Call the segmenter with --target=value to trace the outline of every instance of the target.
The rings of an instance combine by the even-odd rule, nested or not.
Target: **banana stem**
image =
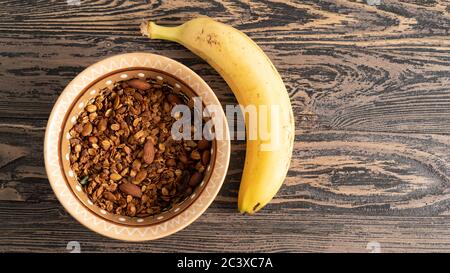
[[[178,38],[181,30],[182,25],[173,27],[169,27],[157,25],[157,24],[151,21],[149,21],[141,24],[141,33],[146,36],[147,36],[152,39],[159,39],[168,40],[172,41],[179,42]]]

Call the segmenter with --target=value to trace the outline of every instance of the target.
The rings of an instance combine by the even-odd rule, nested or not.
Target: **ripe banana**
[[[263,125],[270,129],[268,137],[263,138],[258,135],[254,138],[249,138],[249,118],[245,117],[246,133],[246,156],[238,199],[238,208],[241,213],[254,213],[270,202],[281,186],[287,174],[291,158],[295,131],[293,113],[288,94],[282,79],[270,60],[260,47],[242,32],[230,26],[215,21],[207,17],[202,17],[191,20],[181,25],[173,27],[167,27],[158,25],[153,22],[146,22],[141,25],[141,32],[152,39],[163,39],[173,41],[181,44],[208,62],[225,80],[232,90],[242,108],[252,105],[257,107],[263,105],[267,106],[267,117],[278,109],[278,115],[276,119],[264,119],[258,110],[259,126]]]

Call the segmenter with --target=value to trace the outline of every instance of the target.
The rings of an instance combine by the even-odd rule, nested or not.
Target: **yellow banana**
[[[146,22],[141,25],[141,32],[153,39],[161,39],[170,40],[181,44],[202,58],[218,71],[233,91],[241,107],[252,105],[258,107],[262,105],[268,106],[266,113],[268,117],[277,109],[278,117],[271,119],[264,119],[259,108],[257,108],[259,124],[270,128],[268,137],[262,138],[259,134],[253,138],[249,138],[249,118],[245,117],[246,133],[246,155],[238,200],[238,208],[241,213],[254,213],[270,202],[281,186],[287,174],[291,158],[295,131],[293,113],[288,94],[282,79],[270,60],[260,47],[242,32],[230,26],[215,21],[207,17],[202,17],[191,20],[181,25],[173,27],[160,26],[152,22]]]

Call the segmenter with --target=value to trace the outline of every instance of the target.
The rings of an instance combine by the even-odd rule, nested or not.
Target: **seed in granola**
[[[199,161],[195,166],[195,168],[198,172],[203,173],[205,169],[204,165]]]
[[[136,212],[136,208],[135,205],[131,204],[129,204],[127,208],[127,211],[128,215],[132,217],[135,216]]]
[[[97,110],[97,106],[93,104],[89,104],[91,105],[86,106],[86,110],[90,113],[92,113],[96,111]]]
[[[166,187],[163,187],[161,190],[162,194],[165,195],[169,195],[169,192]]]
[[[129,195],[127,195],[126,199],[126,203],[131,203],[133,199],[133,196]]]
[[[111,144],[110,141],[106,140],[103,140],[101,143],[102,147],[104,150],[108,150],[109,149]]]
[[[111,192],[115,192],[117,188],[117,183],[111,182],[106,188],[107,190]]]
[[[151,134],[152,136],[156,136],[159,132],[159,129],[158,128],[154,128],[153,130],[152,128]]]
[[[95,194],[95,197],[98,198],[102,195],[104,191],[104,187],[100,186],[97,190]]]
[[[131,153],[131,149],[127,146],[124,146],[123,149],[126,154],[130,154]]]
[[[73,130],[78,133],[81,133],[83,128],[83,124],[79,124],[81,123],[77,124],[73,127]]]
[[[165,144],[163,143],[159,143],[158,145],[158,149],[162,152],[166,151],[165,150]]]
[[[77,154],[78,153],[80,152],[82,148],[80,144],[76,144],[78,145],[75,145],[74,150]]]
[[[200,160],[201,158],[201,156],[198,150],[193,150],[191,153],[191,158],[195,160]]]
[[[138,131],[138,132],[134,134],[134,138],[137,140],[138,140],[142,137],[144,136],[145,132],[142,130]]]
[[[181,154],[179,157],[179,160],[184,164],[189,164],[189,160],[187,156],[185,154]]]
[[[143,99],[143,97],[140,93],[136,92],[134,94],[133,92],[133,97],[138,101],[142,101]]]
[[[88,139],[90,143],[97,143],[98,142],[98,138],[94,136],[90,136]]]
[[[170,104],[166,102],[163,104],[163,111],[166,112],[170,112],[171,108]]]
[[[141,167],[141,163],[139,159],[135,159],[132,164],[132,169],[136,171],[139,171]]]
[[[135,180],[134,178],[133,184],[140,184],[147,176],[147,170],[143,169],[144,170],[139,171],[136,175]]]
[[[122,170],[120,173],[121,176],[123,177],[127,175],[129,171],[129,168],[127,167],[123,169]]]
[[[101,132],[105,131],[107,127],[108,120],[105,118],[104,118],[100,120],[97,126],[98,131]]]
[[[109,213],[110,212],[113,210],[114,206],[112,202],[108,201],[106,201],[106,209]]]
[[[89,119],[92,123],[98,116],[97,112],[93,112],[89,114]]]
[[[87,176],[86,176],[82,178],[79,183],[82,185],[86,185],[88,181],[89,177]]]
[[[118,124],[112,124],[110,128],[115,131],[118,131],[120,129],[120,125]]]
[[[134,119],[133,124],[134,127],[137,127],[141,121],[143,119],[139,118],[135,118],[137,119]]]
[[[111,108],[107,110],[106,109],[105,116],[105,117],[109,117],[113,116],[113,109]]]
[[[87,122],[83,127],[82,131],[81,132],[82,136],[87,136],[91,134],[93,127],[92,129],[92,124],[89,122]]]
[[[118,181],[123,178],[122,177],[120,174],[116,173],[112,173],[110,176],[110,179],[114,181]]]
[[[186,140],[186,142],[185,142],[187,146],[194,148],[198,145],[197,144],[195,141],[191,140]]]
[[[167,166],[172,167],[176,166],[176,162],[175,159],[171,158],[167,160],[166,163]]]
[[[143,194],[145,195],[142,195],[141,200],[142,203],[144,203],[148,201],[149,200],[149,196],[147,194]]]
[[[113,107],[114,110],[118,109],[120,105],[120,97],[117,95],[116,95],[114,100]]]
[[[122,197],[120,197],[122,198],[118,200],[119,205],[121,208],[126,207],[127,203],[126,199]],[[132,198],[130,195],[131,199],[132,199]]]

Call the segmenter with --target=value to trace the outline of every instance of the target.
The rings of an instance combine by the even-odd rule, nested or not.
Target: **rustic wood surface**
[[[384,252],[450,251],[450,13],[450,3],[446,1],[398,1],[378,0],[356,1],[191,1],[76,1],[36,1],[0,0],[0,251],[65,252],[68,241],[80,241],[82,251],[105,252],[253,251],[274,252],[366,252],[377,250]],[[219,75],[206,63],[179,45],[164,41],[151,41],[139,35],[138,25],[144,17],[168,25],[177,25],[199,15],[207,15],[241,29],[257,42],[270,56],[286,83],[293,103],[296,121],[296,142],[291,168],[284,186],[270,205],[254,216],[243,216],[236,212],[237,193],[244,159],[244,142],[232,142],[233,158],[223,188],[213,204],[197,221],[182,231],[163,239],[145,243],[126,243],[105,238],[90,231],[73,219],[57,201],[46,178],[42,150],[46,122],[55,101],[67,83],[88,65],[113,54],[138,51],[158,53],[175,59],[191,67],[212,87],[224,105],[235,102],[233,95]]]

